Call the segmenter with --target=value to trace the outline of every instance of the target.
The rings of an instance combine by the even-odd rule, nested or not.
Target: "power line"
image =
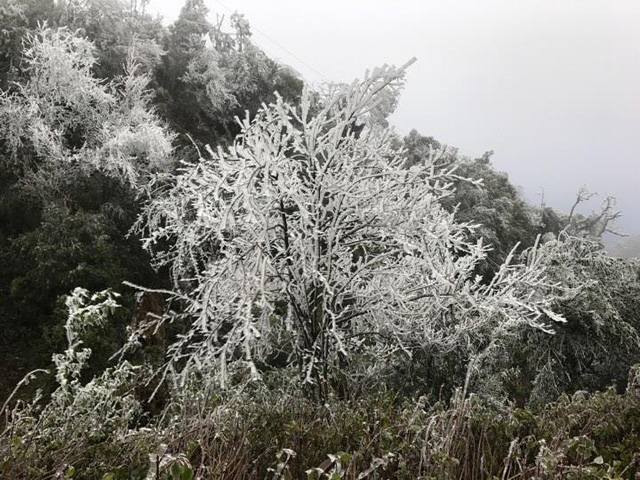
[[[277,46],[286,53],[287,53],[295,59],[301,64],[305,66],[316,74],[324,79],[325,81],[330,82],[330,79],[324,74],[277,41],[261,30],[256,27],[254,23],[251,23],[251,29],[255,31]],[[210,23],[203,22],[189,19],[183,19],[180,21],[185,21],[194,24],[205,26],[210,26]],[[212,0],[229,12],[236,13],[231,8],[218,0]],[[262,46],[262,49],[269,53],[267,49]]]
[[[299,62],[321,77],[326,81],[330,81],[329,78],[322,73],[311,65],[306,62],[293,52],[271,37],[261,30],[257,28],[253,23],[250,27],[257,32],[294,58]],[[220,0],[212,0],[218,4],[229,12],[234,13],[234,11]]]
[[[252,23],[250,28],[263,36],[299,62],[321,77],[327,82],[331,82],[331,80],[321,72],[305,61],[290,50],[258,28]],[[212,0],[230,13],[236,13],[234,11],[220,0]],[[392,127],[402,136],[407,136],[407,132],[396,125]],[[192,23],[205,26],[210,26],[210,23],[201,22],[188,19],[182,19]],[[270,53],[264,46],[260,47],[267,53]]]

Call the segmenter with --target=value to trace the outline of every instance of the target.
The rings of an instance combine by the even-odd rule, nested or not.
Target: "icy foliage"
[[[82,370],[91,354],[91,350],[87,348],[80,348],[82,344],[81,337],[84,332],[93,327],[101,326],[114,309],[118,307],[116,300],[118,294],[108,291],[101,292],[90,297],[87,290],[77,287],[67,298],[65,303],[68,311],[68,316],[65,326],[65,330],[68,346],[64,354],[54,354],[53,361],[56,367],[56,380],[63,390],[67,389],[70,382],[78,381]],[[88,301],[92,302],[87,305]]]
[[[493,384],[502,383],[501,387],[490,392],[495,398],[499,394],[515,396],[509,388],[528,394],[528,401],[544,404],[558,397],[561,393],[582,390],[590,391],[607,388],[612,382],[623,386],[629,367],[640,360],[640,338],[638,334],[638,263],[608,257],[600,244],[587,238],[569,236],[562,232],[559,239],[547,238],[540,251],[548,277],[562,284],[566,294],[557,300],[553,309],[567,319],[567,323],[557,327],[555,336],[550,336],[523,330],[511,338],[502,338],[490,355],[486,355],[488,362],[484,364],[481,376],[485,379],[493,378]],[[502,376],[497,372],[502,367]]]
[[[252,121],[242,121],[242,133],[228,150],[211,150],[195,164],[185,164],[169,185],[151,185],[153,200],[142,214],[138,226],[158,266],[168,266],[174,275],[175,297],[184,303],[185,333],[169,348],[170,364],[187,377],[193,368],[212,368],[222,385],[228,381],[228,366],[246,366],[252,379],[261,367],[278,357],[297,367],[301,381],[322,397],[334,373],[345,373],[353,355],[366,355],[366,369],[396,354],[411,356],[413,348],[444,350],[463,345],[471,352],[495,333],[524,325],[549,332],[551,323],[564,320],[550,311],[555,286],[547,281],[535,248],[524,263],[505,263],[489,285],[483,285],[473,270],[486,251],[481,244],[466,241],[470,225],[459,224],[438,202],[452,193],[455,168],[440,166],[438,153],[407,170],[404,152],[393,145],[392,132],[367,119],[400,88],[405,68],[382,67],[315,104],[307,91],[297,107],[280,100],[262,109]]]
[[[26,180],[40,196],[59,188],[75,175],[92,173],[96,169],[129,183],[134,186],[154,172],[166,170],[170,164],[172,136],[160,122],[149,105],[148,75],[138,74],[133,49],[130,55],[126,75],[108,84],[92,76],[92,68],[96,62],[94,46],[91,42],[64,28],[54,29],[41,27],[35,34],[27,36],[24,54],[24,69],[28,79],[6,92],[0,92],[0,130],[5,146],[15,162],[20,162],[25,172]]]
[[[134,367],[126,361],[106,370],[86,383],[82,383],[80,375],[91,354],[91,350],[82,346],[82,335],[88,330],[100,326],[118,306],[116,293],[107,290],[91,295],[85,289],[77,288],[67,298],[68,317],[65,328],[68,345],[64,353],[54,355],[55,375],[58,387],[43,407],[40,402],[41,398],[38,394],[31,403],[25,405],[19,402],[8,417],[6,434],[34,439],[42,445],[47,445],[52,442],[74,443],[89,440],[102,440],[113,435],[121,435],[127,432],[131,421],[140,411],[132,386],[136,372]]]

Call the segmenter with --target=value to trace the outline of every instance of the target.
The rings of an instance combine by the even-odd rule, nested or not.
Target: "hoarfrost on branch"
[[[462,345],[473,351],[481,340],[523,325],[548,330],[550,322],[564,320],[550,311],[555,286],[546,282],[541,257],[533,250],[515,265],[509,260],[487,286],[473,272],[487,250],[482,244],[466,241],[472,225],[460,224],[439,203],[451,193],[456,167],[435,152],[421,164],[406,168],[405,153],[378,119],[377,109],[398,95],[406,67],[382,67],[327,97],[319,97],[306,90],[298,107],[280,100],[262,109],[253,120],[242,120],[242,132],[228,150],[207,148],[207,154],[194,163],[185,163],[176,176],[150,185],[152,200],[137,222],[146,248],[153,253],[156,264],[171,267],[177,299],[186,302],[186,331],[170,349],[169,364],[182,365],[185,376],[192,367],[210,368],[223,385],[228,381],[230,366],[245,366],[254,378],[262,367],[278,355],[297,367],[301,381],[322,397],[334,373],[346,370],[353,356],[366,357],[369,369],[394,354],[409,355],[418,347],[444,351]]]

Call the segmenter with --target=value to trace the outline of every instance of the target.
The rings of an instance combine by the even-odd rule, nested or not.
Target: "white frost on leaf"
[[[168,266],[173,273],[176,295],[184,301],[187,331],[169,350],[169,363],[183,366],[183,375],[189,375],[190,366],[215,363],[220,383],[226,384],[230,366],[249,368],[251,378],[257,373],[256,367],[277,352],[286,355],[299,370],[302,381],[319,387],[354,354],[365,352],[375,363],[395,354],[410,354],[416,348],[448,350],[463,344],[471,351],[480,339],[489,339],[494,333],[522,325],[549,331],[551,322],[563,320],[550,312],[556,286],[546,280],[543,267],[533,248],[526,262],[507,260],[489,286],[481,283],[474,271],[487,252],[484,245],[467,241],[472,225],[458,223],[439,203],[452,193],[456,167],[440,161],[444,156],[435,154],[407,170],[405,152],[393,140],[393,132],[368,117],[401,85],[405,68],[384,67],[320,100],[305,90],[299,107],[280,100],[262,109],[253,120],[241,120],[242,132],[228,150],[207,148],[208,155],[191,164],[186,162],[168,186],[150,185],[152,200],[139,219],[138,227],[158,266]]]

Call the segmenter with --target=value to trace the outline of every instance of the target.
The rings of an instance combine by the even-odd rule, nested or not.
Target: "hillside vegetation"
[[[251,42],[251,25],[240,13],[214,23],[202,0],[187,0],[178,19],[167,28],[135,2],[7,0],[0,7],[0,261],[0,415],[0,477],[9,478],[185,479],[200,478],[409,478],[633,478],[640,473],[640,269],[637,259],[612,257],[605,252],[600,238],[618,215],[610,198],[592,216],[579,215],[576,207],[592,195],[582,190],[569,214],[527,205],[506,175],[493,169],[489,152],[474,160],[414,130],[403,139],[388,124],[411,65],[375,67],[351,83],[311,88],[290,68],[273,61]]]

